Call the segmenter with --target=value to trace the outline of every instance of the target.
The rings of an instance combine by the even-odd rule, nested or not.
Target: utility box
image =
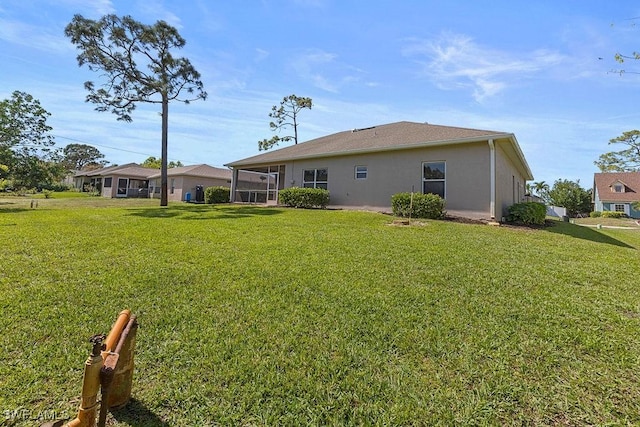
[[[204,203],[204,187],[201,185],[197,185],[195,188],[195,201],[198,203]]]

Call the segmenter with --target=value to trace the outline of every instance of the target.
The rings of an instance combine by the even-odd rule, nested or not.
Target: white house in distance
[[[229,163],[233,173],[231,188],[232,201],[264,201],[277,204],[278,190],[293,186],[323,188],[330,191],[330,204],[334,206],[348,206],[390,210],[392,194],[403,192],[435,193],[446,199],[446,209],[451,214],[471,218],[502,219],[510,205],[524,200],[526,181],[534,179],[514,134],[510,133],[436,125],[403,121],[361,129],[348,130]],[[259,174],[263,184],[259,190],[244,188],[241,174]]]

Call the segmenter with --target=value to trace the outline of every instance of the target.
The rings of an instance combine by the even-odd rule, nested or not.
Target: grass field
[[[30,209],[29,199],[0,199],[0,239],[3,249],[0,284],[0,425],[36,425],[46,410],[73,419],[78,408],[83,364],[90,348],[88,336],[108,331],[119,310],[130,308],[139,318],[133,398],[127,408],[110,415],[109,426],[299,425],[640,425],[640,258],[640,230],[593,229],[562,222],[541,230],[432,221],[412,226],[392,226],[390,216],[365,212],[174,204],[162,209],[155,200],[58,199],[53,197]]]

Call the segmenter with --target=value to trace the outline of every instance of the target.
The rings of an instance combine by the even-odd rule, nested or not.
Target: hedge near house
[[[536,202],[524,202],[522,203],[517,203],[509,207],[508,211],[507,222],[528,225],[544,225],[546,214],[546,207],[544,204]]]
[[[291,187],[279,191],[278,196],[279,203],[286,206],[300,208],[326,208],[329,202],[329,192],[330,191],[318,188],[307,188]]]
[[[446,213],[445,206],[445,200],[439,196],[434,194],[413,194],[413,201],[412,194],[408,192],[403,193],[398,193],[393,195],[391,200],[392,206],[392,211],[394,215],[402,217],[422,218],[431,219],[443,219]]]
[[[205,190],[205,203],[209,204],[228,203],[230,202],[230,190],[228,187],[218,186],[208,187]]]

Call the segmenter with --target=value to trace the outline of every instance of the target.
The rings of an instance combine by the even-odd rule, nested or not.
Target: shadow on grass
[[[23,212],[31,210],[35,210],[34,209],[28,208],[8,208],[0,207],[0,213],[16,213]]]
[[[280,209],[270,207],[256,206],[240,206],[204,205],[186,204],[184,205],[175,205],[166,207],[142,208],[129,209],[132,215],[147,218],[177,218],[187,220],[205,220],[218,219],[239,218],[257,216],[268,216],[278,214],[282,212]]]
[[[576,238],[592,241],[598,243],[608,244],[625,248],[636,249],[636,248],[626,243],[602,233],[597,230],[591,228],[563,222],[558,222],[551,226],[545,228],[544,230],[548,232],[570,236]]]
[[[169,424],[156,415],[141,402],[133,398],[125,405],[125,406],[119,409],[114,409],[110,411],[115,419],[120,422],[135,426],[168,426]]]

